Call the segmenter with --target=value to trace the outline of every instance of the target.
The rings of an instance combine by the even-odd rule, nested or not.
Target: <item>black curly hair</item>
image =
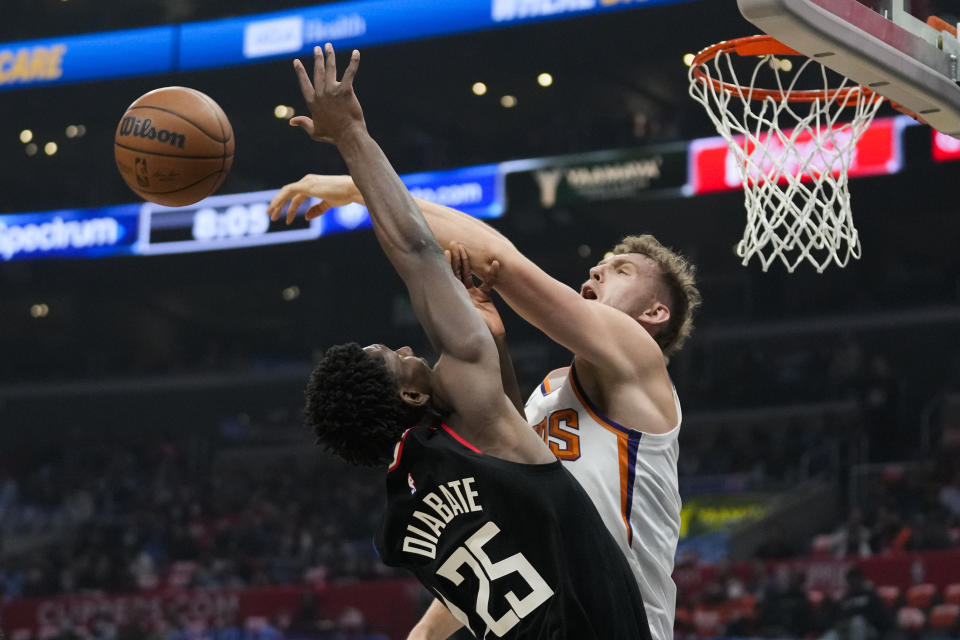
[[[382,359],[368,354],[355,342],[330,347],[313,370],[306,388],[305,420],[308,426],[312,427],[318,444],[352,464],[367,466],[377,466],[390,464],[394,445],[406,429],[416,425],[424,415],[424,409],[410,406],[401,399],[395,379]]]

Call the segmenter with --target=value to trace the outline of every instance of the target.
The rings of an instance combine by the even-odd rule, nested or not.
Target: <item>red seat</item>
[[[898,628],[906,630],[918,630],[923,628],[925,623],[925,617],[923,611],[914,607],[902,607],[897,614],[897,624]]]
[[[691,625],[692,617],[690,610],[682,606],[678,606],[675,613],[674,624],[675,630],[685,631]]]
[[[910,586],[906,592],[906,601],[909,606],[921,609],[925,609],[929,607],[936,592],[936,587],[934,584],[927,583]]]
[[[931,628],[944,629],[951,629],[956,626],[960,617],[960,605],[954,604],[941,604],[932,608],[930,615],[930,624]]]
[[[694,628],[701,636],[708,637],[718,637],[722,632],[722,619],[719,609],[697,606],[694,611],[692,617]]]
[[[947,586],[945,590],[945,602],[948,604],[960,604],[960,583],[954,583]]]
[[[900,596],[900,588],[892,585],[885,586],[879,586],[876,590],[878,595],[890,609],[895,608]]]

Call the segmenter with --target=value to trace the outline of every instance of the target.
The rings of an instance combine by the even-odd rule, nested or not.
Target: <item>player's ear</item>
[[[668,307],[661,302],[656,302],[643,311],[637,316],[637,320],[642,324],[649,325],[661,325],[667,323],[670,319],[670,311]]]
[[[401,396],[404,402],[415,407],[423,407],[429,400],[429,394],[421,392],[411,388],[401,389]]]

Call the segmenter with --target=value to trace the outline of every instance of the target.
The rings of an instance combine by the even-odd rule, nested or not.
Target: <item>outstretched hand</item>
[[[312,117],[296,116],[289,121],[290,125],[301,127],[315,140],[338,144],[344,135],[358,128],[365,131],[365,123],[362,111],[353,89],[353,80],[359,65],[359,51],[353,50],[349,64],[341,80],[337,81],[336,59],[332,44],[327,43],[325,49],[318,46],[314,48],[314,65],[312,82],[300,60],[296,58],[293,63],[300,87]]]
[[[322,200],[308,209],[305,216],[308,221],[320,216],[331,208],[338,207],[353,203],[363,204],[363,199],[350,175],[327,175],[307,174],[298,181],[284,185],[276,194],[267,208],[267,212],[273,222],[278,220],[286,206],[286,223],[291,224],[302,204],[309,198],[316,198]]]
[[[491,333],[495,337],[502,337],[506,334],[502,320],[490,295],[490,291],[495,284],[499,274],[500,264],[495,260],[490,263],[486,279],[477,287],[475,283],[469,256],[463,244],[455,241],[449,245],[445,253],[456,278],[463,283],[475,307],[479,312]]]

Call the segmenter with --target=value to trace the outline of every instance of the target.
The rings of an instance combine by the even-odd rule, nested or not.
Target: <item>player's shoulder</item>
[[[388,468],[388,473],[392,473],[403,464],[405,466],[410,463],[411,459],[418,457],[420,448],[421,449],[425,446],[429,446],[429,440],[434,434],[435,429],[430,427],[418,426],[407,428],[394,446],[393,456],[392,461]]]
[[[409,464],[412,459],[416,460],[428,455],[434,457],[440,456],[444,453],[463,454],[483,454],[481,450],[453,429],[445,424],[437,426],[417,426],[407,429],[396,444],[394,450],[393,460],[388,469],[388,473],[393,471],[401,465],[401,461]]]

